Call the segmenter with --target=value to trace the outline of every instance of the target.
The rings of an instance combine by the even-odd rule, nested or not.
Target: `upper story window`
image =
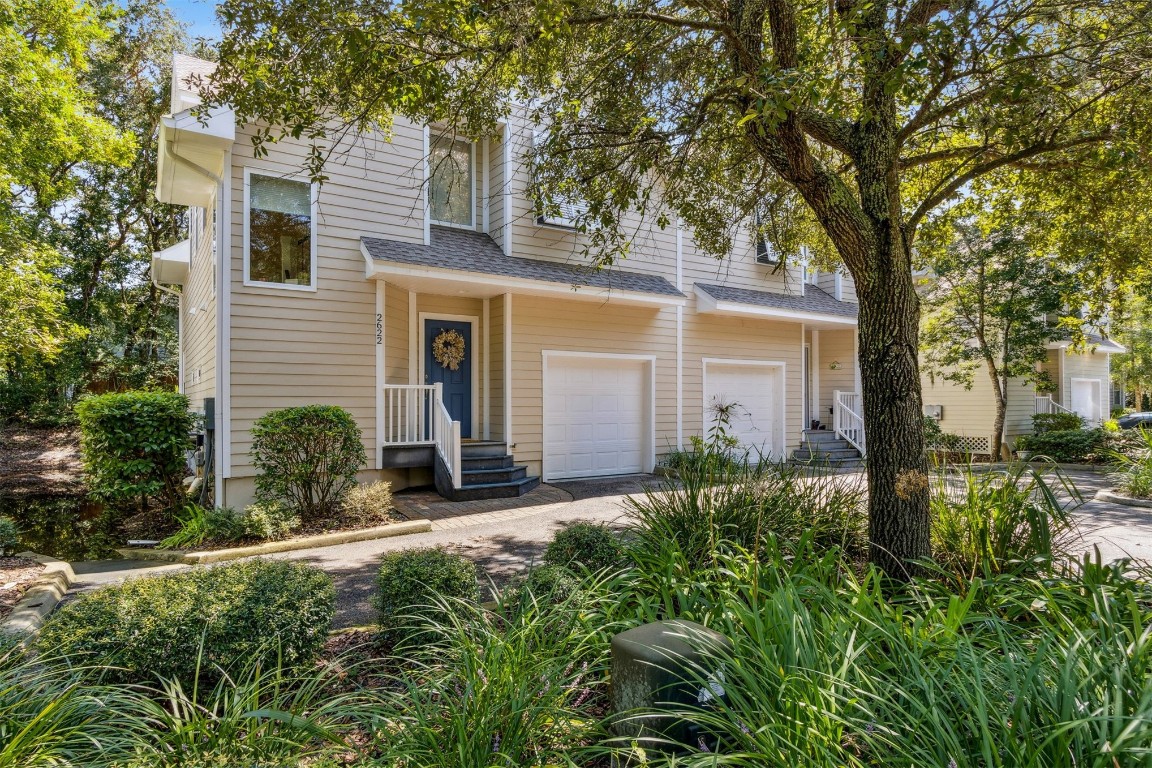
[[[431,220],[436,223],[471,228],[475,228],[475,146],[473,142],[448,136],[434,138],[431,144],[429,156],[429,206]]]
[[[567,189],[563,190],[553,189],[547,204],[541,199],[534,201],[537,208],[536,223],[541,226],[569,229],[578,229],[584,222],[588,212],[588,205],[585,200]],[[532,135],[534,149],[541,147],[545,140],[545,134],[535,130]],[[533,170],[533,183],[538,193],[541,182],[536,176],[536,169],[534,165]],[[572,180],[567,178],[565,186],[572,186]]]
[[[315,218],[313,214],[313,186],[307,182],[248,171],[245,186],[245,283],[305,290],[315,290]]]

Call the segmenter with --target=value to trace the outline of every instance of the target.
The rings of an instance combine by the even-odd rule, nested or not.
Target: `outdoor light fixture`
[[[829,368],[832,370],[837,370],[841,369],[842,365],[839,361],[834,361],[830,363]]]

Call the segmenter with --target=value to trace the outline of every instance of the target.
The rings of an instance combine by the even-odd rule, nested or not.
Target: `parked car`
[[[1152,412],[1138,412],[1123,416],[1117,419],[1118,425],[1123,429],[1132,429],[1142,427],[1152,428]]]

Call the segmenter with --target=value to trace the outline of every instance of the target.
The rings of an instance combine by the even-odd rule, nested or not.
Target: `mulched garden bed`
[[[83,496],[86,492],[82,476],[79,432],[74,429],[36,429],[14,426],[1,426],[0,431],[0,496],[18,497],[27,495],[48,496]]]
[[[6,618],[11,612],[13,608],[22,598],[27,590],[36,580],[44,568],[43,564],[31,559],[15,557],[0,557],[0,619]]]

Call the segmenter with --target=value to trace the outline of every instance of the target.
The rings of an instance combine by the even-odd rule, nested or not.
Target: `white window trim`
[[[317,292],[318,233],[317,229],[318,215],[318,190],[315,182],[309,182],[310,208],[310,278],[308,286],[253,280],[250,275],[250,180],[253,175],[271,178],[305,181],[288,175],[246,167],[244,171],[243,192],[243,283],[245,287],[267,288],[281,290],[311,292]]]
[[[772,438],[774,443],[778,441],[781,460],[786,459],[788,438],[787,407],[787,367],[785,361],[706,357],[701,359],[702,404],[701,425],[701,434],[707,436],[709,427],[708,410],[709,406],[708,389],[708,365],[727,366],[740,366],[773,368],[779,370],[780,386],[778,434],[773,434]],[[776,457],[774,444],[772,457]]]
[[[542,413],[547,414],[551,405],[548,395],[549,361],[556,358],[577,358],[641,362],[646,365],[648,379],[646,390],[646,417],[648,422],[641,468],[642,474],[654,471],[656,456],[656,367],[657,359],[656,355],[593,352],[543,349],[541,353],[542,368],[541,373],[541,399]],[[547,464],[547,453],[545,448],[548,444],[547,418],[541,418],[541,475],[544,482],[553,479]],[[589,475],[589,477],[604,477],[612,475]]]
[[[476,227],[477,190],[478,183],[477,152],[476,141],[453,135],[445,134],[430,136],[426,156],[428,189],[426,193],[428,201],[428,221],[433,225],[452,228],[475,231]],[[470,149],[470,173],[471,179],[470,190],[470,204],[468,209],[470,213],[470,224],[462,224],[434,219],[431,214],[431,198],[430,193],[435,169],[431,162],[431,150],[435,141],[445,139],[454,142],[466,142]]]

